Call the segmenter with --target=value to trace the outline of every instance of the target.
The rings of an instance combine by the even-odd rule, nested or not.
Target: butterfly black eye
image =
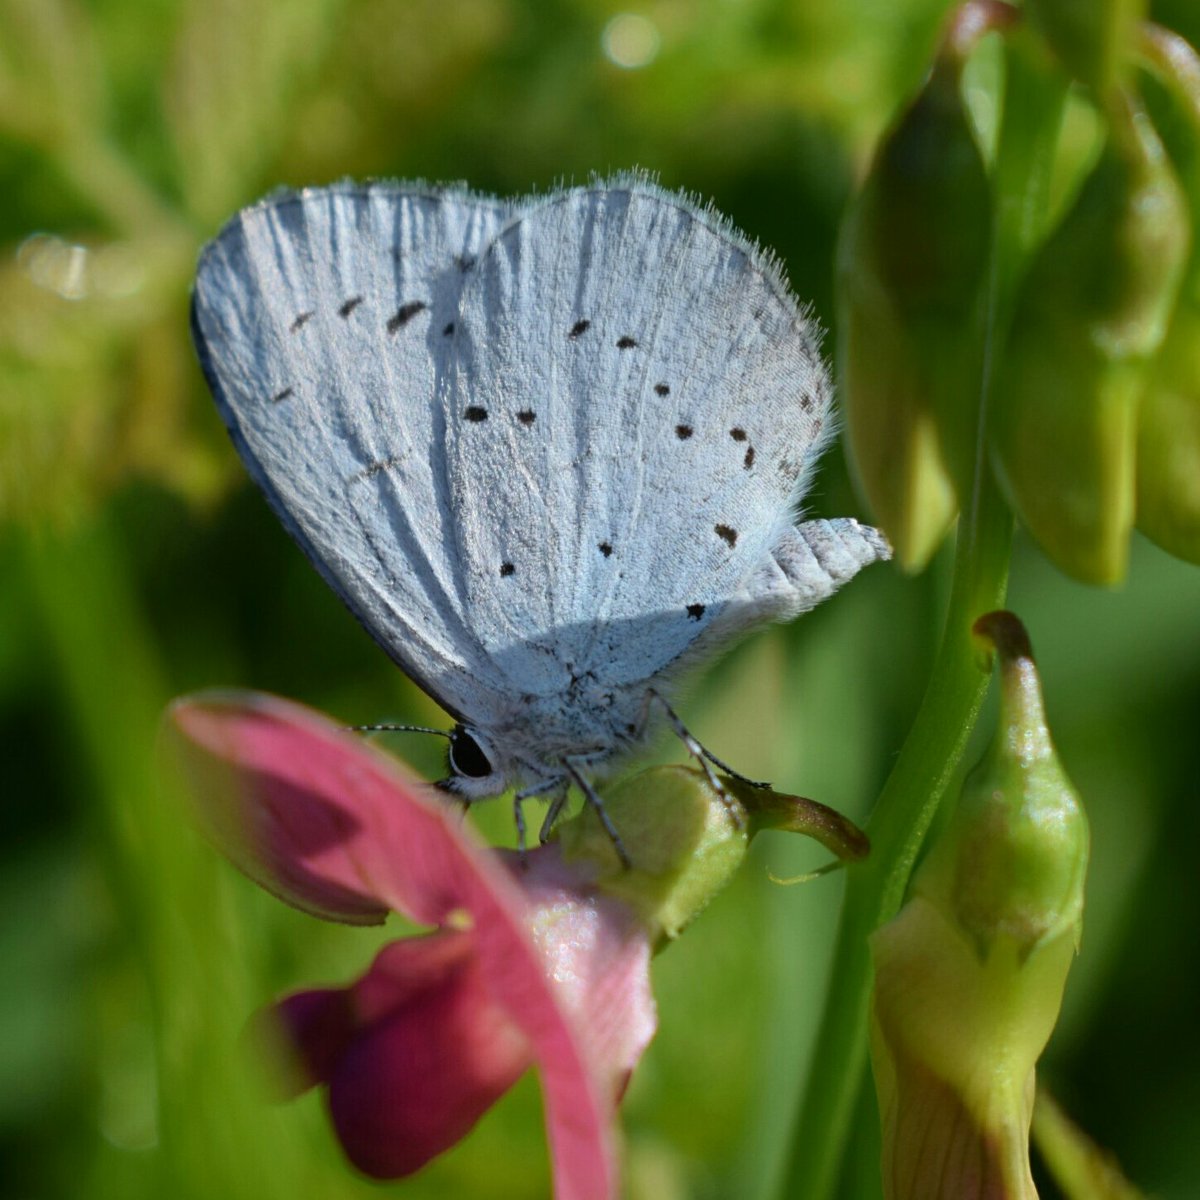
[[[449,760],[451,769],[460,775],[472,778],[481,778],[490,775],[493,769],[488,759],[474,738],[461,726],[457,726],[452,733],[450,741]]]

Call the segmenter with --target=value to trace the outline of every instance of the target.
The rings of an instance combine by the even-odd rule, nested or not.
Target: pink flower
[[[238,867],[281,899],[324,919],[362,924],[382,922],[391,908],[435,932],[386,944],[364,976],[347,988],[304,991],[287,997],[273,1009],[294,1048],[302,1087],[326,1085],[332,1121],[348,1156],[362,1171],[381,1178],[410,1174],[464,1136],[488,1107],[532,1064],[539,1069],[558,1200],[604,1200],[617,1192],[613,1114],[630,1075],[655,1029],[648,973],[653,924],[631,906],[599,889],[594,859],[565,860],[557,844],[536,849],[523,870],[511,854],[482,850],[460,823],[383,755],[308,709],[254,693],[208,693],[175,702],[168,721],[195,787],[205,830]]]

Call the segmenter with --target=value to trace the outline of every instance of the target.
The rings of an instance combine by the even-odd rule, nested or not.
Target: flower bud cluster
[[[1142,5],[1124,0],[1085,5],[1061,0],[1027,4],[1024,17],[997,0],[971,0],[959,8],[924,88],[884,138],[844,228],[839,264],[839,359],[851,446],[865,494],[905,568],[918,571],[928,562],[968,496],[980,445],[1012,508],[1045,552],[1066,572],[1089,583],[1112,584],[1123,578],[1134,525],[1173,553],[1200,562],[1200,237],[1200,61],[1181,38],[1140,22]],[[1020,260],[1000,229],[1015,200],[1002,189],[1003,164],[988,161],[964,101],[963,70],[982,34],[994,30],[1045,61],[1044,70],[1062,80],[1057,95],[1081,84],[1100,133],[1098,150],[1061,215]],[[1041,169],[1055,171],[1067,152],[1055,141]],[[983,395],[989,395],[982,444],[979,439]],[[1013,280],[1008,294],[997,295],[998,281]]]

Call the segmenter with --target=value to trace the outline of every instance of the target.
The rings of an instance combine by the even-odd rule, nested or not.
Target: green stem
[[[974,488],[960,520],[953,582],[943,636],[923,701],[870,821],[871,858],[847,868],[846,894],[813,1062],[793,1140],[782,1195],[807,1200],[826,1200],[836,1187],[867,1056],[871,983],[870,934],[897,912],[925,835],[952,783],[987,690],[988,676],[978,667],[970,626],[980,614],[1004,606],[1013,521],[992,477],[986,454],[986,410],[991,387],[995,346],[1002,344],[1011,298],[1022,263],[1040,234],[1065,91],[1062,81],[1045,73],[1028,44],[1020,38],[1009,58],[1008,97],[994,171],[996,226],[983,322],[983,357],[978,399]]]
[[[969,630],[975,617],[1003,604],[1012,518],[990,479],[981,490],[973,518],[960,532],[954,582],[944,636],[921,707],[878,802],[869,828],[873,850],[866,863],[850,866],[831,977],[804,1105],[793,1146],[784,1195],[823,1198],[833,1193],[866,1056],[871,973],[868,935],[897,911],[923,838],[952,780],[986,692],[988,678],[977,667]]]

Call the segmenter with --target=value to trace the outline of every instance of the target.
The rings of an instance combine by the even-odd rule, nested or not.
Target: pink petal
[[[346,787],[339,774],[345,771],[344,756],[329,753],[326,744],[331,733],[323,721],[314,729],[279,722],[288,705],[251,694],[208,693],[175,702],[168,711],[166,731],[190,784],[196,812],[205,833],[240,870],[276,896],[312,915],[353,924],[382,924],[390,908],[346,851],[363,835],[359,815],[340,798]]]
[[[477,938],[480,969],[489,989],[527,1038],[540,1070],[558,1200],[606,1200],[616,1193],[616,1176],[607,1088],[593,1076],[593,1054],[558,1001],[539,954],[524,925],[525,905],[519,889],[505,871],[445,818],[389,760],[311,711],[279,699],[256,693],[205,694],[175,703],[168,716],[191,750],[195,766],[223,766],[228,799],[206,794],[212,835],[241,869],[282,897],[310,912],[343,920],[371,920],[389,906],[426,925],[454,924],[455,914],[469,913]]]
[[[360,1029],[354,1014],[350,988],[331,989],[313,989],[292,994],[272,1007],[257,1014],[249,1030],[252,1040],[273,1048],[277,1027],[281,1027],[288,1044],[288,1061],[282,1064],[281,1098],[292,1098],[320,1083],[327,1082],[337,1063]]]
[[[380,951],[367,974],[351,987],[306,990],[289,995],[257,1016],[250,1030],[253,1039],[270,1048],[281,1031],[285,1035],[289,1052],[284,1074],[285,1096],[295,1096],[316,1085],[330,1082],[340,1058],[366,1030],[416,1002],[424,992],[444,988],[463,973],[464,963],[474,955],[474,934],[463,932],[447,931],[390,943]]]
[[[525,920],[550,969],[559,1001],[573,1013],[595,1075],[602,1080],[614,1106],[620,1101],[631,1074],[656,1030],[656,1011],[649,979],[651,948],[646,930],[631,908],[608,896],[581,887],[576,868],[563,863],[559,846],[552,843],[530,854],[520,877],[530,910]]]
[[[353,989],[354,1005],[364,1023],[362,1032],[339,1058],[330,1077],[329,1105],[334,1124],[348,1156],[362,1171],[382,1179],[410,1174],[464,1137],[481,1116],[531,1064],[530,1045],[492,993],[474,951],[474,934],[451,933],[393,943],[383,949],[366,977]]]

